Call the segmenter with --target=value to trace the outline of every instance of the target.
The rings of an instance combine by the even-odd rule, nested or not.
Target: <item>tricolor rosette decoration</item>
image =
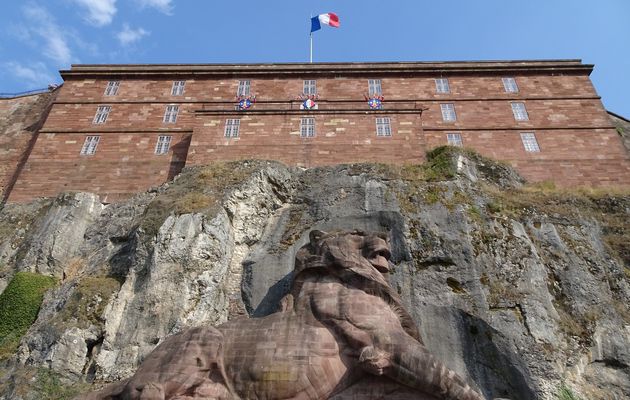
[[[302,101],[300,108],[304,110],[311,110],[318,109],[317,99],[318,100],[319,99],[318,95],[312,95],[302,94],[298,96],[298,99]]]
[[[241,95],[242,96],[237,96],[237,108],[242,111],[250,109],[254,104],[256,101],[256,96],[254,95],[245,96]]]
[[[365,95],[365,98],[370,109],[377,110],[379,110],[383,108],[383,104],[384,98],[382,95]]]

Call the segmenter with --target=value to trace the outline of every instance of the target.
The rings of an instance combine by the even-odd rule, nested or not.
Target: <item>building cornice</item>
[[[601,96],[559,96],[555,97],[549,96],[510,96],[498,97],[495,96],[491,97],[453,97],[433,98],[429,97],[402,99],[387,99],[385,103],[434,103],[457,102],[509,101],[508,102],[563,100],[561,101],[600,100]],[[100,99],[94,99],[77,101],[73,99],[72,101],[68,100],[55,101],[55,104],[63,105],[86,104],[112,105],[117,104],[191,104],[214,105],[228,105],[235,106],[237,101],[214,100],[206,99],[189,100],[178,98],[173,98],[165,100],[132,100],[108,98],[102,98]],[[335,99],[334,100],[318,99],[316,103],[323,104],[333,104],[350,103],[365,104],[367,100],[354,98]],[[258,104],[297,104],[301,104],[303,100],[259,100],[259,97],[256,102]],[[617,115],[610,112],[608,113],[612,115]]]
[[[59,72],[64,79],[96,77],[131,77],[162,76],[166,77],[183,76],[235,76],[243,77],[289,75],[309,76],[318,75],[361,75],[372,76],[413,74],[418,75],[493,74],[500,73],[511,74],[543,73],[548,74],[579,73],[588,75],[592,72],[594,65],[584,64],[578,59],[566,59],[564,60],[524,60],[502,61],[463,61],[441,62],[368,62],[332,63],[286,63],[254,64],[73,64],[70,70],[63,70]]]

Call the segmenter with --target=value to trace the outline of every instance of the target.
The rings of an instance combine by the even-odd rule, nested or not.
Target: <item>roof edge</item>
[[[222,74],[241,73],[245,72],[255,74],[290,73],[395,73],[415,72],[416,73],[441,71],[446,72],[470,72],[517,71],[572,70],[590,73],[595,65],[589,64],[583,64],[581,59],[552,59],[550,60],[507,60],[485,61],[449,61],[427,62],[415,61],[393,62],[362,62],[306,63],[264,63],[222,64],[72,64],[70,70],[60,70],[62,77],[68,77],[86,75],[116,75],[120,74],[133,75],[179,74]]]
[[[629,119],[611,111],[607,110],[606,110],[608,114],[609,114],[626,122],[630,123],[630,119]]]

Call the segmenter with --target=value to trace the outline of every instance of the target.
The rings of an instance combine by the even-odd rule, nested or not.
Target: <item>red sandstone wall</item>
[[[434,77],[390,77],[386,76],[334,77],[315,77],[311,75],[269,78],[242,75],[242,76],[213,79],[197,78],[192,79],[176,76],[171,79],[146,80],[134,79],[122,79],[117,96],[103,96],[108,79],[70,80],[64,83],[64,89],[58,100],[62,102],[119,102],[138,101],[146,102],[161,101],[192,101],[233,101],[236,96],[239,80],[251,80],[251,93],[256,94],[260,101],[293,99],[303,92],[303,79],[316,79],[318,92],[322,99],[361,99],[368,91],[368,78],[382,79],[383,96],[390,100],[463,98],[478,99],[486,97],[499,98],[525,98],[533,96],[542,97],[590,97],[597,96],[587,75],[522,75],[516,76],[519,93],[505,93],[501,79],[504,75],[514,77],[510,74],[493,76],[444,76],[449,79],[451,94],[436,94]],[[187,80],[183,96],[171,96],[172,81]]]
[[[49,132],[78,131],[108,131],[175,130],[189,129],[193,124],[194,115],[193,110],[194,106],[190,104],[179,104],[179,111],[176,123],[163,123],[166,104],[146,103],[120,104],[104,103],[94,104],[54,104],[42,131]],[[112,107],[107,120],[104,124],[92,124],[98,105],[108,105]]]
[[[394,134],[390,137],[377,137],[376,132],[375,115],[341,114],[343,115],[311,113],[315,120],[316,136],[311,138],[300,138],[300,125],[301,115],[255,115],[241,114],[240,138],[224,138],[225,116],[200,116],[191,145],[188,164],[195,165],[206,164],[216,160],[227,160],[253,158],[275,159],[291,165],[308,166],[355,162],[416,162],[424,157],[424,148],[420,114],[381,114],[390,117],[392,130]]]
[[[62,191],[87,191],[101,194],[102,201],[110,202],[129,197],[133,193],[144,191],[153,186],[159,185],[172,178],[181,171],[185,163],[190,137],[188,133],[174,133],[168,154],[160,155],[154,154],[158,134],[121,134],[102,133],[95,155],[79,155],[86,135],[70,133],[62,134],[41,134],[16,186],[9,197],[9,201],[27,201],[35,197],[53,196]]]
[[[423,161],[426,150],[446,143],[446,132],[460,132],[465,145],[493,158],[510,162],[531,181],[553,180],[562,185],[630,185],[630,163],[587,74],[546,75],[524,72],[517,75],[465,75],[448,76],[451,91],[447,94],[436,94],[434,76],[375,75],[301,76],[250,77],[246,75],[212,78],[173,75],[172,79],[112,78],[121,81],[117,96],[103,96],[108,79],[87,79],[69,78],[64,84],[43,128],[42,133],[10,200],[15,201],[56,194],[60,190],[88,190],[100,193],[110,201],[164,182],[185,165],[207,164],[214,161],[250,158],[275,159],[289,164],[309,166],[366,161],[402,163]],[[320,111],[300,112],[296,98],[302,91],[302,79],[317,79]],[[386,107],[383,112],[370,112],[364,100],[368,78],[381,78]],[[251,112],[234,112],[235,98],[239,79],[251,79],[251,93],[257,95],[258,101]],[[178,149],[167,157],[153,155],[158,134],[173,134],[173,143],[181,143]],[[103,135],[96,155],[89,157],[79,155],[84,138],[90,134]],[[300,117],[315,116],[317,136],[313,138],[301,138],[299,134]],[[541,153],[526,153],[520,140],[520,132],[535,132],[541,149]],[[376,116],[389,116],[392,121],[392,137],[376,137]],[[240,138],[236,139],[223,138],[226,118],[241,118]],[[166,104],[180,104],[180,112],[176,124],[164,124],[162,120]],[[529,115],[529,121],[514,121],[510,101],[524,102]],[[457,122],[443,122],[439,103],[455,103]],[[91,124],[98,105],[110,105],[112,109],[106,124]],[[501,80],[503,76],[516,77],[519,93],[505,93]],[[172,80],[187,80],[183,96],[171,96],[172,82]],[[417,108],[427,108],[421,118]],[[190,149],[186,138],[191,134]]]
[[[546,181],[553,181],[559,186],[582,186],[587,185],[606,186],[630,183],[630,161],[614,129],[586,129],[582,130],[535,130],[536,137],[541,152],[526,152],[520,138],[520,130],[476,131],[458,131],[462,136],[463,145],[491,158],[505,160],[515,167],[526,179],[533,182]],[[438,131],[425,131],[428,149],[447,144],[446,132]]]
[[[47,93],[39,94],[7,99],[0,99],[0,197],[4,200],[11,188],[17,176],[19,164],[28,156],[29,144],[34,138],[46,115],[50,102],[55,98],[56,92]]]

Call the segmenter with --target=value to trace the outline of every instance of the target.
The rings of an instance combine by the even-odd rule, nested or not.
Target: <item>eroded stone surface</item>
[[[627,253],[612,253],[607,238],[615,232],[603,217],[612,210],[623,232],[623,221],[630,221],[630,203],[626,197],[610,195],[593,200],[589,210],[580,197],[554,197],[547,206],[534,196],[519,192],[520,205],[507,204],[497,195],[520,185],[504,167],[462,160],[468,171],[452,180],[425,183],[389,175],[381,166],[359,165],[299,170],[272,163],[241,163],[256,167],[233,188],[225,189],[212,213],[205,209],[173,212],[150,233],[143,230],[148,205],[171,187],[206,185],[202,178],[195,184],[188,175],[124,203],[105,205],[94,213],[80,213],[63,198],[27,214],[30,222],[20,224],[14,236],[2,237],[0,274],[6,283],[28,254],[49,254],[51,240],[33,239],[58,235],[56,227],[69,232],[75,224],[86,227],[51,264],[62,277],[58,287],[46,295],[38,319],[22,341],[17,355],[0,370],[0,399],[40,399],[30,375],[22,373],[33,368],[58,373],[64,385],[84,380],[98,384],[131,376],[142,360],[165,338],[189,327],[210,325],[246,315],[263,317],[276,311],[279,302],[289,291],[296,252],[309,241],[308,230],[356,229],[389,232],[394,267],[388,280],[417,324],[427,348],[461,376],[475,383],[487,398],[554,399],[562,382],[584,398],[629,397],[630,370],[627,362],[630,286],[627,274]],[[65,215],[71,209],[75,218],[60,218],[46,231],[41,229],[48,216]],[[88,198],[81,195],[70,203],[84,203]],[[16,217],[1,221],[27,221]],[[79,334],[82,340],[66,340]],[[239,174],[239,165],[229,167]]]
[[[194,328],[168,338],[152,352],[129,381],[115,384],[99,393],[85,396],[85,400],[128,399],[207,399],[273,399],[304,398],[312,399],[347,398],[346,390],[365,399],[382,398],[385,393],[395,398],[479,400],[484,398],[430,353],[424,346],[414,323],[386,278],[390,270],[391,251],[384,235],[368,234],[359,231],[330,233],[312,230],[309,243],[298,252],[290,293],[282,301],[283,311],[256,319],[239,319],[219,326]],[[372,382],[373,376],[388,378],[381,381],[382,388]],[[367,382],[371,392],[360,388]]]

